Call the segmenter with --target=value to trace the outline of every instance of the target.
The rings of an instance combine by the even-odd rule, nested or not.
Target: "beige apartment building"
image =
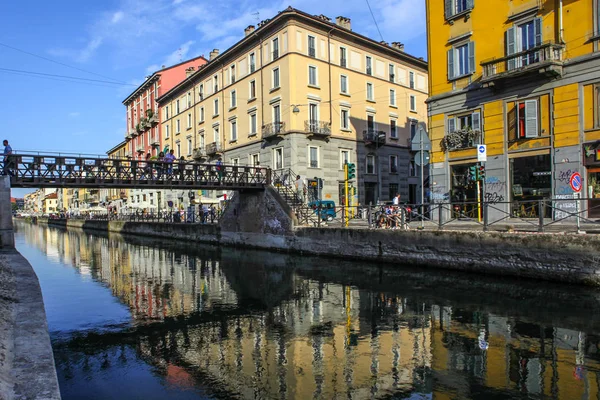
[[[335,23],[325,16],[313,16],[289,7],[277,15],[245,30],[245,37],[221,54],[216,49],[211,53],[209,62],[158,99],[164,143],[174,150],[176,156],[203,162],[214,162],[221,156],[224,163],[268,167],[288,175],[293,182],[298,174],[304,179],[308,200],[318,197],[341,202],[343,194],[344,162],[356,163],[357,177],[351,184],[357,188],[354,204],[389,200],[399,191],[405,201],[419,202],[419,178],[410,144],[418,123],[427,121],[426,106],[428,79],[427,62],[403,52],[403,44],[378,42],[353,32],[349,18],[338,17]],[[322,190],[312,183],[322,179]]]

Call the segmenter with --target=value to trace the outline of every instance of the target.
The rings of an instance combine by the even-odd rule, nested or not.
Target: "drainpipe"
[[[331,44],[330,46],[331,32],[333,31],[333,27],[328,33],[328,59],[329,81],[329,97],[330,119],[329,117],[330,126],[332,126],[332,113],[333,109],[332,100],[332,78],[331,57]]]
[[[565,44],[563,37],[563,31],[564,33],[563,24],[563,0],[559,0],[559,40],[560,44]]]

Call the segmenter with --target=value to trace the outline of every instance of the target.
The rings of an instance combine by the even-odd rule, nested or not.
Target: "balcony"
[[[205,152],[208,156],[217,154],[221,152],[222,151],[220,142],[213,142],[206,145],[206,147]]]
[[[157,112],[152,112],[154,111],[149,110],[148,115],[148,123],[152,126],[154,126],[159,123],[159,117]]]
[[[464,129],[457,131],[446,134],[441,143],[442,149],[445,151],[451,151],[467,149],[473,148],[482,143],[482,136],[480,131],[476,131],[469,129]]]
[[[345,58],[341,58],[340,61],[340,66],[345,68],[347,65],[347,59]]]
[[[386,131],[380,131],[372,129],[367,130],[363,131],[363,139],[366,146],[376,146],[378,147],[384,145],[386,141]]]
[[[317,136],[327,137],[331,136],[331,125],[329,122],[314,120],[307,120],[304,122],[305,128],[305,132]]]
[[[205,158],[206,158],[206,150],[203,148],[196,148],[198,149],[194,149],[192,156],[193,159],[198,160]]]
[[[262,126],[262,139],[267,140],[273,139],[282,134],[285,133],[285,122],[273,122],[275,123],[270,123]]]
[[[486,85],[490,85],[508,78],[512,78],[532,73],[537,73],[544,76],[554,78],[561,77],[563,73],[562,66],[562,53],[565,46],[547,42],[538,47],[501,58],[484,61],[480,64],[483,68],[482,84]]]
[[[150,145],[155,148],[158,147],[160,147],[160,143],[158,139],[159,138],[154,137],[150,139],[152,140],[151,141]]]

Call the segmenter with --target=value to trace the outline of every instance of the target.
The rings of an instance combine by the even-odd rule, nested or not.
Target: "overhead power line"
[[[127,83],[103,75],[77,67],[60,62],[49,58],[32,53],[0,42],[0,46],[2,46],[18,52],[19,52],[50,62],[69,68],[97,76],[116,82],[122,83],[123,85]]]
[[[372,16],[373,20],[381,38],[381,41],[384,41],[384,39],[382,35],[376,20],[373,12],[369,3],[369,0],[365,0],[368,6],[370,12]]]
[[[103,80],[84,78],[62,75],[50,74],[38,72],[29,71],[21,70],[14,69],[0,68],[0,72],[1,71],[12,73],[18,73],[27,75],[31,75],[41,77],[47,77],[68,79],[76,81],[87,82],[100,83],[113,85],[120,86],[138,86],[134,84],[123,83]]]

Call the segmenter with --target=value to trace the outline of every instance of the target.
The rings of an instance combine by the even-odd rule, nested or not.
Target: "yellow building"
[[[111,188],[109,189],[103,189],[107,193],[102,193],[101,197],[106,199],[109,208],[114,211],[118,212],[127,200],[129,195],[129,190],[124,188]],[[127,158],[127,141],[123,141],[108,151],[107,154],[109,158],[118,159],[123,159]]]
[[[58,196],[56,192],[55,192],[47,195],[46,195],[42,201],[43,213],[45,214],[49,214],[56,213],[57,211],[57,205],[58,199],[57,201]]]
[[[426,122],[427,63],[404,52],[401,43],[380,43],[353,32],[349,18],[338,17],[334,23],[324,15],[314,16],[289,8],[274,17],[246,29],[244,38],[220,55],[218,50],[211,52],[210,62],[158,99],[161,110],[163,139],[178,157],[213,162],[221,156],[225,164],[260,165],[289,174],[292,180],[299,174],[310,189],[316,178],[323,179],[322,198],[341,202],[344,162],[356,163],[358,195],[361,204],[390,199],[399,191],[406,200],[417,201],[419,179],[408,144],[419,122]],[[316,197],[318,188],[308,191],[308,198]]]
[[[600,103],[599,0],[558,0],[552,1],[530,0],[427,0],[428,56],[430,75],[428,107],[429,117],[429,133],[433,143],[431,178],[432,200],[463,203],[477,200],[477,186],[469,170],[477,161],[477,144],[487,145],[487,161],[485,165],[485,187],[479,195],[493,202],[500,202],[490,214],[491,218],[502,218],[508,213],[524,217],[538,217],[540,212],[546,217],[558,218],[568,215],[547,205],[540,210],[538,201],[553,198],[572,198],[573,191],[568,180],[575,171],[584,177],[582,194],[586,197],[600,196]],[[600,216],[599,209],[589,210],[589,216]],[[566,202],[557,207],[574,208],[574,203]],[[594,207],[599,199],[586,202],[587,207]],[[519,201],[532,202],[524,206]]]

